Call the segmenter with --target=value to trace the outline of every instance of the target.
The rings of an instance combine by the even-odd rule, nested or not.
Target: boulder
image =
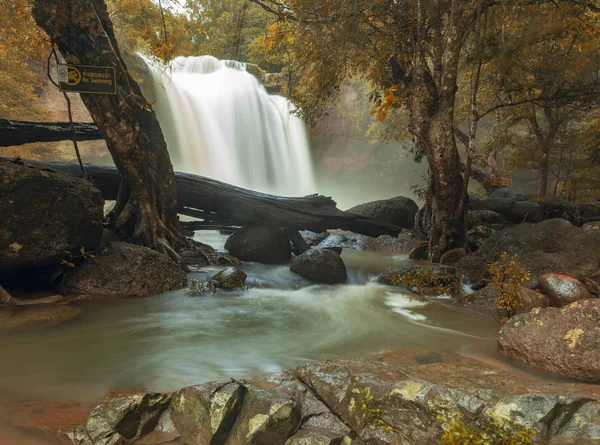
[[[531,272],[531,279],[523,285],[530,288],[536,287],[540,276],[549,272],[569,275],[579,279],[586,277],[597,271],[600,265],[600,241],[591,236],[564,220],[548,220],[535,224],[521,224],[495,233],[485,241],[477,251],[461,259],[457,264],[457,270],[473,283],[478,283],[485,279],[489,278],[488,268],[490,263],[498,260],[503,252],[513,255],[517,255],[517,263]]]
[[[122,242],[112,242],[99,252],[96,258],[91,258],[83,262],[67,273],[62,289],[62,293],[72,296],[98,297],[109,298],[132,297],[145,297],[183,288],[187,280],[185,272],[173,261],[167,256],[145,247]]]
[[[530,196],[527,192],[517,190],[513,188],[509,187],[506,187],[495,190],[489,196],[492,198],[504,198],[511,199],[515,201],[525,201],[529,200]]]
[[[472,228],[468,230],[467,234],[469,245],[470,250],[475,251],[479,249],[487,239],[491,237],[491,236],[498,231],[488,225],[480,225]]]
[[[362,251],[366,249],[367,242],[369,238],[368,236],[357,234],[350,232],[334,230],[336,231],[331,231],[330,235],[317,245],[317,248],[322,249],[328,249],[332,248],[339,249],[349,249]]]
[[[244,227],[236,231],[228,238],[225,244],[225,249],[231,254],[243,261],[257,262],[267,264],[279,264],[284,263],[291,258],[292,249],[289,239],[284,230],[276,227],[265,225],[254,225]]]
[[[507,224],[507,219],[502,215],[494,211],[490,210],[473,210],[468,212],[468,227],[471,228],[481,225],[500,224]]]
[[[582,218],[596,218],[600,217],[600,201],[592,201],[594,202],[589,202],[576,204],[578,212]]]
[[[489,198],[481,200],[471,207],[474,210],[490,210],[502,215],[508,213],[516,201],[513,199],[509,198],[489,197]]]
[[[400,196],[391,199],[374,201],[358,205],[346,211],[379,220],[404,228],[412,228],[414,225],[414,219],[418,209],[418,205],[410,198]]]
[[[420,295],[425,294],[437,295],[441,294],[456,295],[461,289],[460,280],[454,267],[424,262],[420,264],[414,264],[397,267],[389,269],[382,273],[377,278],[377,282],[381,284],[400,286],[405,288]]]
[[[405,230],[396,237],[393,237],[389,235],[382,235],[376,238],[371,237],[367,237],[365,245],[365,251],[390,252],[406,252],[411,250],[419,241],[415,240],[415,234],[411,231]]]
[[[87,181],[62,173],[46,169],[0,160],[0,214],[2,218],[0,233],[0,272],[4,272],[28,267],[57,266],[66,256],[65,251],[69,251],[75,256],[83,246],[87,250],[92,250],[99,245],[102,233],[103,207],[104,203],[101,193]]]
[[[497,315],[508,318],[508,315],[505,310],[498,308],[497,303],[498,294],[496,289],[492,286],[488,285],[482,289],[454,300],[453,304],[459,306],[465,307],[479,313]],[[550,306],[550,300],[547,296],[536,291],[528,288],[521,287],[519,306],[515,314],[525,313],[529,312],[536,308],[544,308]]]
[[[525,222],[532,223],[537,223],[545,220],[543,207],[537,203],[526,201],[517,201],[505,215],[510,222],[516,224],[520,224]]]
[[[323,241],[329,236],[329,232],[324,232],[318,233],[310,231],[299,231],[302,237],[309,247],[315,246]]]
[[[458,249],[453,249],[446,252],[441,256],[440,260],[440,264],[443,265],[453,266],[454,265],[467,254],[466,249],[462,248],[456,248]]]
[[[210,280],[217,288],[228,290],[240,289],[244,287],[247,276],[245,272],[242,269],[234,267],[229,267],[222,270],[213,276]]]
[[[295,273],[315,283],[328,284],[335,284],[347,282],[347,274],[344,262],[339,254],[327,249],[312,249],[295,258],[290,267],[290,271]]]
[[[548,195],[536,200],[537,203],[540,204],[543,209],[546,220],[547,219],[555,218],[567,220],[574,224],[577,224],[579,220],[579,213],[576,205],[565,199],[552,195]]]
[[[576,302],[561,308],[553,308],[537,309],[529,313],[515,316],[504,325],[500,331],[498,341],[500,352],[510,358],[540,369],[551,371],[569,377],[599,383],[600,379],[600,337],[598,327],[600,323],[600,299],[590,299]]]
[[[417,261],[426,261],[428,258],[429,242],[420,242],[411,249],[409,253],[409,259]]]
[[[548,296],[551,301],[553,306],[558,307],[565,306],[579,300],[588,299],[592,297],[588,291],[586,286],[580,281],[572,277],[565,275],[553,273],[548,273],[539,277],[539,287],[542,293]]]

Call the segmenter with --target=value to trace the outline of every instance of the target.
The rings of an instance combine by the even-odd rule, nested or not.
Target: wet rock
[[[409,259],[416,261],[425,261],[428,259],[428,255],[429,243],[427,242],[421,242],[412,248],[412,249],[409,253]]]
[[[10,271],[27,267],[58,266],[65,257],[65,250],[77,255],[81,247],[91,250],[99,245],[102,234],[103,206],[104,202],[101,193],[87,181],[62,173],[40,168],[25,166],[5,161],[0,161],[0,214],[2,214],[2,228],[0,232],[0,271]]]
[[[489,197],[478,202],[474,205],[472,207],[473,210],[485,210],[492,211],[498,214],[504,215],[504,214],[508,213],[515,203],[516,201],[513,199],[509,198]]]
[[[0,306],[8,304],[11,300],[12,298],[10,294],[0,285]]]
[[[277,388],[267,389],[249,383],[247,386],[243,405],[229,434],[227,444],[232,445],[253,445],[284,444],[296,429],[300,421],[300,407],[294,398],[277,390]]]
[[[239,289],[244,287],[247,276],[245,272],[241,268],[229,267],[222,270],[213,276],[210,280],[216,287],[227,290]]]
[[[490,198],[500,198],[511,199],[515,201],[525,201],[529,200],[530,196],[527,192],[517,190],[513,188],[509,187],[504,187],[506,188],[501,188],[496,190],[490,194]]]
[[[300,231],[301,235],[309,247],[316,246],[323,241],[329,236],[328,232],[317,233],[309,231]]]
[[[188,244],[177,251],[184,263],[189,266],[201,267],[210,264],[210,258],[216,251],[210,246],[191,239],[189,239]]]
[[[337,253],[327,249],[312,249],[297,257],[293,261],[289,270],[315,283],[328,284],[335,284],[347,282],[347,274],[345,265],[340,255]]]
[[[171,404],[172,420],[183,441],[190,444],[219,444],[224,442],[238,415],[245,397],[245,388],[236,383],[218,382],[184,388],[174,394]]]
[[[0,331],[5,330],[13,330],[38,327],[49,327],[64,323],[77,317],[82,313],[83,309],[74,305],[64,304],[46,304],[42,305],[9,305],[0,307]]]
[[[377,277],[377,282],[382,284],[402,286],[418,294],[443,294],[454,295],[460,291],[460,280],[454,267],[430,263],[423,263],[409,265],[388,269]]]
[[[537,309],[529,313],[515,316],[502,327],[498,340],[500,352],[507,357],[523,362],[531,366],[574,378],[594,382],[600,382],[600,336],[597,331],[600,324],[600,299],[590,299],[576,302],[561,308],[553,308]]]
[[[508,224],[507,218],[502,215],[494,211],[490,210],[474,210],[468,212],[468,227],[471,228],[482,225],[501,224]]]
[[[255,225],[241,228],[231,235],[226,241],[225,248],[231,254],[243,261],[250,261],[268,264],[277,264],[284,263],[290,259],[292,251],[290,241],[285,233],[282,229],[266,225]]]
[[[170,407],[161,414],[161,415],[153,431],[139,439],[134,443],[142,445],[158,445],[173,442],[178,439],[180,435],[175,426],[172,420]]]
[[[579,213],[576,205],[562,198],[551,195],[536,199],[536,201],[543,209],[545,218],[549,219],[551,218],[564,219],[574,224],[578,223],[579,219]]]
[[[529,223],[537,223],[542,221],[545,219],[544,210],[542,206],[536,203],[527,201],[517,201],[505,215],[508,220],[514,224]]]
[[[460,248],[456,249],[453,249],[444,253],[440,259],[440,264],[443,265],[453,266],[462,258],[467,254],[465,248]]]
[[[91,258],[83,262],[68,273],[61,291],[67,295],[73,296],[109,298],[134,297],[142,297],[154,295],[164,292],[184,288],[187,279],[185,272],[173,261],[167,256],[145,247],[121,242],[112,242],[99,252],[96,258]]]
[[[495,316],[499,315],[508,319],[508,313],[497,306],[498,292],[493,286],[487,286],[482,289],[454,300],[452,304],[467,308],[479,313],[488,314]],[[548,297],[531,289],[520,287],[519,305],[514,314],[526,313],[531,311],[536,308],[544,308],[550,306],[550,301]]]
[[[488,268],[490,263],[498,260],[503,252],[513,255],[517,255],[518,264],[531,272],[531,279],[524,286],[531,288],[536,287],[540,276],[548,272],[565,274],[578,278],[583,278],[598,270],[600,263],[600,240],[597,240],[564,220],[547,220],[536,224],[522,224],[497,232],[484,242],[477,251],[461,259],[457,264],[457,270],[473,283],[477,283],[489,278]]]
[[[565,306],[579,300],[591,298],[586,286],[578,280],[570,276],[552,273],[542,275],[539,279],[539,285],[541,292],[549,297],[553,306],[558,307]]]
[[[154,430],[163,414],[169,405],[170,399],[169,395],[157,393],[128,395],[109,399],[104,403],[104,418],[112,430],[113,430],[128,441],[133,441],[145,436]]]
[[[369,237],[362,235],[344,231],[332,230],[327,238],[318,244],[317,248],[321,249],[334,248],[349,249],[363,251],[366,247],[367,241]]]
[[[418,209],[418,205],[410,198],[400,196],[391,199],[374,201],[362,204],[347,210],[349,212],[386,222],[407,229],[414,227],[414,219]]]

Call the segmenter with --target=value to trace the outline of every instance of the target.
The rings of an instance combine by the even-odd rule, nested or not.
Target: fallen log
[[[37,142],[54,142],[73,139],[69,122],[40,122],[20,121],[0,119],[0,145],[5,147]],[[100,140],[104,138],[94,123],[84,123],[78,122],[74,124],[76,137],[78,141]]]
[[[284,197],[266,194],[246,189],[201,176],[177,172],[175,176],[178,190],[179,213],[185,215],[202,219],[206,225],[231,226],[241,226],[253,224],[268,224],[275,225],[289,231],[308,230],[320,233],[329,229],[340,229],[375,237],[382,235],[396,236],[403,228],[380,221],[340,210],[332,198],[319,195],[313,195],[302,197]],[[116,200],[120,182],[120,177],[116,167],[86,164],[85,166],[89,179],[102,193],[106,200]],[[36,163],[43,167],[79,176],[80,172],[78,165],[69,163]],[[31,161],[22,161],[31,164],[37,164]]]

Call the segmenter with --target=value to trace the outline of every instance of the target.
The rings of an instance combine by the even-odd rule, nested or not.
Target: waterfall
[[[155,102],[153,106],[162,127],[172,161],[176,170],[202,175],[254,190],[283,195],[301,195],[315,192],[314,177],[306,129],[303,121],[294,114],[290,103],[285,97],[270,95],[254,76],[246,71],[246,64],[234,61],[222,61],[210,56],[195,57],[177,57],[166,67],[146,59],[150,69]]]

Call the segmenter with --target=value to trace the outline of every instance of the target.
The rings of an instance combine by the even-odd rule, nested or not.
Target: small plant
[[[417,269],[407,272],[399,272],[391,276],[391,283],[396,286],[401,286],[411,290],[415,295],[411,298],[415,298],[422,300],[424,295],[428,292],[446,295],[454,295],[460,292],[461,288],[459,281],[453,276],[438,270],[431,268],[424,268],[422,269]]]
[[[442,425],[443,432],[442,437],[443,443],[449,445],[533,445],[532,439],[536,434],[536,432],[526,427],[509,422],[501,422],[496,419],[490,419],[490,423],[485,429],[477,430],[471,425],[465,424],[464,417],[461,412],[452,412],[447,416],[438,416],[438,420]]]
[[[78,259],[82,259],[87,260],[90,258],[96,258],[92,251],[87,251],[83,245],[80,249],[80,254],[75,256],[69,251],[64,251],[67,257],[60,262],[61,266],[67,266],[64,270],[65,275],[72,269],[76,267],[75,263]]]
[[[491,276],[491,286],[497,291],[497,306],[507,312],[508,318],[501,317],[501,321],[505,322],[517,312],[522,304],[522,294],[521,283],[528,281],[531,277],[530,272],[517,264],[517,255],[509,256],[505,251],[501,256],[499,261],[491,263],[489,267],[489,272]]]

